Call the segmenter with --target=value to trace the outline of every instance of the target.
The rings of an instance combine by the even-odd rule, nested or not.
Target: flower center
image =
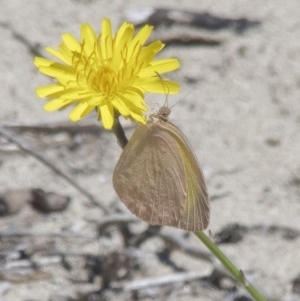
[[[119,86],[117,74],[115,72],[110,66],[106,66],[104,65],[99,68],[94,70],[92,75],[90,79],[91,87],[98,92],[99,92],[108,96],[110,96],[116,92],[120,88]]]
[[[97,93],[101,94],[106,97],[111,97],[119,91],[124,87],[124,79],[122,76],[122,71],[116,70],[113,67],[111,61],[103,61],[99,62],[96,58],[95,52],[91,54],[89,58],[81,54],[74,55],[73,60],[73,64],[75,68],[77,75],[77,84],[84,87],[87,87]]]

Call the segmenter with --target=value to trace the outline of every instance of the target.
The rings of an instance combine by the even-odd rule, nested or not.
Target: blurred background
[[[112,132],[103,130],[93,114],[76,124],[68,120],[69,110],[51,113],[43,111],[45,101],[35,96],[35,88],[52,81],[39,73],[33,64],[34,56],[48,56],[44,50],[45,45],[56,49],[61,42],[61,34],[67,32],[79,38],[80,24],[88,22],[99,32],[102,18],[110,17],[115,31],[123,21],[133,22],[138,26],[144,23],[156,25],[152,39],[162,39],[167,45],[158,58],[178,57],[182,65],[181,69],[167,77],[180,83],[180,95],[168,97],[172,112],[170,120],[180,128],[190,141],[204,171],[211,200],[210,233],[220,247],[237,265],[251,282],[270,300],[300,300],[300,135],[300,63],[300,3],[296,0],[279,1],[233,0],[224,2],[203,0],[167,1],[149,1],[144,4],[136,0],[123,1],[119,0],[11,1],[0,0],[0,83],[0,300],[153,300],[251,300],[247,294],[220,266],[194,237],[176,229],[151,227],[133,217],[118,199],[112,187],[112,173],[121,151]],[[164,104],[165,95],[147,95],[150,113]],[[128,138],[134,129],[133,125],[123,121]]]

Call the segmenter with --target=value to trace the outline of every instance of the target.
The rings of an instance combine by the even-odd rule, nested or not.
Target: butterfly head
[[[169,107],[164,105],[165,106],[162,106],[159,110],[157,114],[158,119],[164,121],[168,121],[168,118],[171,112],[171,111]]]

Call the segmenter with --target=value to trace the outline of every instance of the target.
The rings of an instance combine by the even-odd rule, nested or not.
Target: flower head
[[[46,50],[61,62],[57,62],[40,57],[35,58],[34,63],[42,73],[55,79],[56,83],[37,88],[37,96],[51,100],[43,107],[48,111],[62,109],[72,104],[75,105],[69,116],[71,120],[78,121],[95,109],[105,129],[112,129],[116,115],[122,115],[127,118],[131,118],[145,124],[145,118],[144,114],[147,109],[144,99],[144,93],[148,92],[159,93],[177,93],[179,88],[177,83],[163,79],[159,75],[177,69],[180,65],[178,60],[173,58],[169,59],[154,60],[155,55],[165,46],[161,41],[155,41],[146,46],[144,44],[153,30],[152,26],[146,25],[134,36],[134,25],[124,22],[113,37],[111,23],[105,18],[102,22],[102,32],[98,37],[89,24],[81,25],[81,41],[77,41],[71,34],[62,34],[62,43],[57,50],[47,47]]]

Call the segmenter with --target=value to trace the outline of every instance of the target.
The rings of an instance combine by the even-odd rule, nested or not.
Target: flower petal
[[[65,44],[66,43],[61,43],[58,48],[59,51],[68,63],[66,64],[71,65],[72,65],[72,59],[75,52],[70,50]]]
[[[50,101],[46,104],[44,106],[44,110],[49,111],[54,111],[60,109],[62,109],[75,101],[71,100],[58,98]]]
[[[175,82],[164,79],[156,78],[150,78],[146,80],[144,79],[137,79],[135,82],[135,86],[139,88],[142,88],[145,92],[169,94],[177,94],[179,91],[179,84]]]
[[[134,48],[136,44],[138,44],[143,45],[149,37],[153,30],[153,26],[149,25],[144,25],[132,40],[130,43],[130,46]]]
[[[93,94],[90,90],[81,88],[79,87],[75,87],[77,88],[68,88],[63,90],[57,91],[53,93],[48,95],[47,97],[52,98],[61,98],[73,100],[78,100],[85,99],[89,97],[93,96]]]
[[[132,114],[130,114],[133,119],[134,120],[135,120],[145,125],[146,123],[146,117],[145,119],[144,115],[140,114],[137,114],[133,112],[130,113]]]
[[[161,41],[157,40],[159,41],[155,41],[150,44],[146,46],[141,49],[141,53],[140,56],[143,56],[144,53],[151,53],[153,58],[159,51],[161,51],[164,47],[165,46]]]
[[[102,56],[103,60],[106,60],[112,57],[112,35],[111,24],[109,19],[105,19],[102,21],[102,25],[101,44],[101,48]]]
[[[121,114],[119,115],[126,116],[130,116],[130,110],[127,106],[125,102],[124,104],[124,100],[123,102],[119,97],[115,97],[113,101],[112,102],[113,105],[116,110],[117,111]]]
[[[127,89],[127,91],[122,93],[122,95],[128,104],[129,106],[133,106],[139,109],[140,110],[145,111],[147,110],[147,106],[145,104],[144,98],[144,94],[140,89],[133,87],[131,87]]]
[[[87,57],[88,57],[93,53],[97,39],[96,35],[90,24],[85,24],[81,26],[81,38],[84,46],[84,50]]]
[[[62,35],[62,39],[66,47],[72,52],[80,52],[81,50],[81,46],[79,42],[70,34],[67,33]]]
[[[61,91],[64,90],[64,87],[60,85],[56,84],[51,84],[53,85],[48,85],[42,86],[36,89],[36,93],[39,97],[44,98],[48,97],[53,94]]]
[[[147,25],[145,25],[136,35],[128,44],[128,53],[127,58],[130,60],[136,60],[136,57],[138,56],[140,49],[141,51],[142,46],[148,38],[150,35],[153,29],[153,26]]]
[[[71,64],[71,61],[69,56],[66,56],[62,53],[61,52],[50,47],[47,47],[46,50],[48,52],[55,57],[59,59],[63,62],[69,65]]]
[[[147,106],[145,109],[140,109],[138,106],[138,99],[136,99],[131,95],[126,95],[122,94],[118,95],[118,97],[119,98],[114,101],[114,105],[118,111],[119,109],[119,104],[122,103],[128,110],[130,112],[129,115],[136,114],[143,116],[144,112],[147,110]]]
[[[87,102],[84,101],[84,102],[77,103],[79,104],[73,109],[69,115],[69,118],[74,122],[79,120],[86,116],[87,114],[91,112],[94,108],[93,106],[89,106]]]
[[[119,30],[117,32],[114,40],[115,44],[114,45],[115,49],[114,50],[118,52],[120,52],[120,50],[124,48],[125,44],[132,39],[133,34],[134,30],[134,26],[132,24],[125,22],[121,25],[121,26]]]
[[[113,106],[109,103],[102,105],[97,108],[100,109],[98,113],[99,113],[99,117],[101,116],[102,123],[104,128],[106,129],[110,129],[113,127],[114,121],[114,110]]]
[[[146,77],[155,75],[156,73],[161,74],[176,70],[177,69],[180,67],[180,63],[179,60],[174,58],[175,59],[170,58],[172,59],[167,59],[157,60],[150,63],[150,65],[142,69],[139,73],[139,77]]]
[[[56,62],[49,60],[42,57],[35,57],[34,61],[34,65],[39,68],[42,67],[48,67]]]
[[[58,80],[67,81],[72,81],[76,80],[76,75],[75,77],[74,71],[72,67],[67,66],[57,63],[53,63],[51,66],[47,67],[39,67],[39,71],[44,74],[55,78]]]
[[[118,70],[123,64],[124,59],[126,58],[128,53],[128,49],[126,44],[131,40],[133,35],[134,29],[133,25],[126,22],[124,22],[119,30],[117,31],[116,36],[114,40],[113,51],[113,60],[114,68]]]

